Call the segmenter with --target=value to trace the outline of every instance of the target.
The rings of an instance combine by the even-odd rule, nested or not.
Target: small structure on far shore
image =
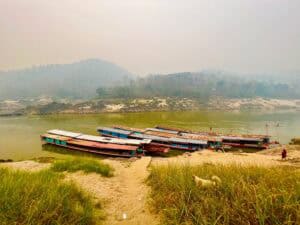
[[[291,140],[290,144],[293,145],[300,145],[300,136],[299,138],[295,138],[291,139]]]

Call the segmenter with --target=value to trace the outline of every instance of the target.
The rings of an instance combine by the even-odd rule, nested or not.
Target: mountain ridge
[[[133,76],[131,73],[117,65],[107,61],[98,59],[88,59],[72,63],[66,64],[51,64],[22,69],[20,70],[12,70],[5,72],[0,72],[0,98],[4,99],[7,98],[22,98],[35,97],[41,95],[48,95],[56,97],[64,97],[87,98],[93,97],[95,94],[95,90],[100,86],[109,86],[116,85],[120,83],[126,84]]]

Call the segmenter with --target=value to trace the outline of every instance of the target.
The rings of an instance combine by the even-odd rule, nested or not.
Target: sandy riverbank
[[[186,98],[164,97],[161,98],[155,97],[146,99],[142,98],[136,99],[100,99],[75,101],[62,99],[55,101],[51,99],[43,100],[40,99],[34,102],[12,101],[7,100],[0,103],[0,116],[34,114],[38,115],[43,114],[86,114],[120,112],[140,112],[163,111],[179,111],[202,110],[208,109],[213,110],[233,111],[248,110],[274,111],[275,110],[293,110],[300,111],[300,99],[273,99],[257,97],[258,98],[235,98],[235,99],[219,97],[213,97],[205,101],[195,98]]]
[[[149,189],[145,182],[148,176],[151,165],[166,165],[175,163],[197,165],[206,163],[215,164],[227,164],[252,165],[269,167],[274,166],[287,166],[300,167],[300,146],[292,145],[287,146],[288,154],[288,159],[283,161],[280,158],[281,147],[262,151],[258,153],[241,153],[237,152],[233,153],[218,153],[207,150],[190,154],[185,154],[175,157],[168,158],[152,157],[144,157],[140,159],[106,159],[102,160],[115,168],[115,176],[111,178],[105,178],[95,174],[85,174],[81,172],[71,173],[64,173],[67,180],[73,181],[88,192],[92,194],[95,198],[104,201],[107,216],[105,224],[116,225],[120,224],[129,225],[140,225],[144,224],[153,225],[160,223],[157,215],[153,215],[147,206]],[[23,161],[19,162],[6,163],[0,165],[18,169],[23,169],[27,171],[36,171],[47,168],[52,164],[48,163],[40,163],[33,161]]]

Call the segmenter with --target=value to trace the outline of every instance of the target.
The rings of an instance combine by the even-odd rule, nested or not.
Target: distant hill
[[[117,85],[126,85],[133,76],[126,70],[112,63],[97,59],[90,59],[70,64],[49,65],[34,67],[27,69],[6,72],[0,71],[0,99],[30,97],[45,95],[60,97],[87,98],[95,96],[95,90],[99,87],[107,87]]]
[[[90,59],[70,64],[40,66],[22,70],[3,72],[0,71],[0,100],[11,98],[12,99],[29,98],[44,95],[61,98],[94,98],[97,94],[102,98],[124,98],[155,97],[165,97],[196,98],[206,101],[212,96],[220,96],[228,98],[251,98],[256,97],[279,98],[300,98],[300,71],[282,74],[241,74],[215,70],[205,70],[201,72],[188,72],[168,74],[157,74],[144,77],[136,77],[124,69],[116,65],[109,62],[97,59]]]
[[[113,97],[120,98],[124,97],[130,98],[159,96],[170,97],[178,97],[182,98],[186,97],[191,98],[198,98],[203,100],[207,100],[213,96],[220,96],[228,98],[252,98],[256,97],[297,99],[300,98],[300,90],[298,86],[300,83],[300,77],[295,74],[287,76],[281,75],[274,76],[270,75],[248,75],[232,74],[219,71],[202,71],[204,72],[192,73],[188,72],[162,75],[159,74],[137,79],[129,85],[125,86],[106,88],[100,88],[97,90],[99,97]]]

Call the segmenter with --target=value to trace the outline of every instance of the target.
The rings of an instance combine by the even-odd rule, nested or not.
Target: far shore
[[[111,113],[124,113],[147,112],[187,111],[215,111],[238,112],[248,111],[263,112],[286,111],[300,111],[300,99],[273,99],[261,98],[239,99],[227,99],[219,97],[212,98],[207,101],[187,98],[154,97],[148,99],[144,98],[134,99],[105,99],[83,100],[68,100],[64,99],[58,100],[53,100],[52,98],[40,99],[32,102],[20,101],[14,101],[8,100],[0,102],[0,116],[4,117],[11,116],[34,115],[69,114],[88,114]]]

